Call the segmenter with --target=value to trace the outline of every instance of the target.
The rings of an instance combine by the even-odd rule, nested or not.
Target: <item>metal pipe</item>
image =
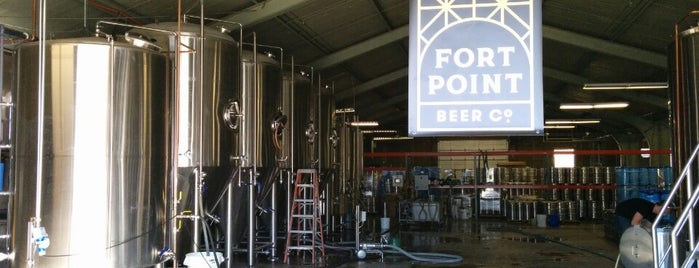
[[[195,52],[198,54],[198,65],[200,79],[198,79],[199,95],[199,120],[197,128],[199,132],[198,139],[198,149],[197,172],[195,174],[194,190],[195,189],[193,204],[194,208],[193,213],[196,216],[200,216],[202,212],[199,208],[202,202],[203,188],[203,167],[202,163],[203,143],[203,94],[204,86],[203,88],[204,43],[204,23],[203,19],[200,23],[200,33],[198,47]],[[198,245],[200,238],[201,223],[195,219],[193,227],[193,231],[192,252],[198,252]],[[200,0],[200,13],[203,15],[204,10],[203,5],[204,0]]]
[[[177,224],[178,220],[176,220],[178,213],[177,204],[179,203],[178,192],[178,181],[179,177],[178,166],[178,162],[175,158],[175,156],[179,150],[179,131],[172,131],[171,150],[173,158],[170,164],[171,183],[170,190],[171,210],[170,212],[173,220],[170,224],[170,232],[171,246],[176,254],[179,249],[179,245],[177,243],[177,235],[178,231]],[[173,79],[174,91],[172,94],[172,104],[173,110],[170,120],[174,130],[179,130],[179,107],[180,87],[180,82],[178,78],[180,67],[180,59],[181,51],[180,47],[181,25],[180,15],[182,11],[182,0],[178,0],[177,3],[177,28],[174,39],[175,48],[174,67],[172,78]],[[177,256],[175,253],[173,264],[173,268],[178,268],[178,263]]]
[[[0,101],[4,94],[4,46],[5,33],[5,29],[4,25],[0,24],[0,46],[3,50],[3,51],[0,51]]]
[[[249,205],[248,210],[248,217],[249,215],[248,224],[248,267],[253,267],[255,263],[255,243],[256,239],[255,228],[256,221],[255,220],[256,215],[255,214],[255,185],[254,180],[255,174],[255,168],[249,170],[249,182],[248,189],[249,195],[248,201]]]
[[[35,216],[28,221],[27,238],[27,267],[34,267],[35,263],[34,254],[35,245],[31,235],[34,228],[40,227],[41,223],[41,218],[43,183],[43,150],[44,122],[45,117],[44,113],[45,93],[45,67],[46,61],[45,54],[46,38],[45,34],[46,20],[46,0],[40,0],[39,11],[39,53],[38,76],[37,128],[37,158],[36,169]]]
[[[249,197],[248,204],[249,202],[248,213],[249,217],[248,222],[248,266],[253,267],[255,263],[254,245],[256,238],[255,229],[255,192],[256,180],[255,182],[257,163],[257,150],[252,150],[252,167],[250,175],[248,188],[249,190]],[[253,67],[254,77],[252,85],[253,89],[253,99],[257,100],[259,96],[257,96],[258,78],[257,44],[256,32],[253,32]],[[253,128],[253,148],[257,148],[258,138],[257,128]],[[252,110],[257,111],[257,104],[253,103],[254,106]]]
[[[227,186],[226,214],[226,223],[225,248],[226,268],[232,268],[232,262],[231,264],[232,259],[233,249],[232,240],[233,224],[231,219],[232,217],[233,211],[232,209],[234,201],[233,190],[234,184],[232,179],[228,181]]]

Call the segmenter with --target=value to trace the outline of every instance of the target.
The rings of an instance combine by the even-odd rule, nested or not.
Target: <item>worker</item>
[[[660,211],[662,207],[662,203],[653,203],[641,198],[631,198],[616,205],[615,218],[615,223],[619,232],[622,233],[631,226],[640,226],[643,220],[647,220],[653,222]],[[669,213],[669,211],[665,213]]]

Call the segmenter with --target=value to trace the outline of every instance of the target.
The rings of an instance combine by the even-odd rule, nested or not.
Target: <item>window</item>
[[[571,167],[575,167],[575,154],[573,154],[574,150],[575,149],[554,149],[554,166],[557,168]]]

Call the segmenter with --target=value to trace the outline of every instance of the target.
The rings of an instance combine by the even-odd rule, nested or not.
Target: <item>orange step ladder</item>
[[[296,174],[296,178],[289,217],[287,227],[286,247],[284,257],[284,263],[288,263],[290,251],[294,250],[298,253],[302,250],[311,251],[312,261],[315,265],[316,249],[320,250],[323,257],[325,256],[322,218],[320,214],[318,175],[316,169],[299,169]]]

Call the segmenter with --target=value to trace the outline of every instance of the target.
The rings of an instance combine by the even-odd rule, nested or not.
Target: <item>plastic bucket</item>
[[[183,264],[188,267],[202,268],[217,267],[224,261],[223,253],[219,252],[192,252],[186,254]]]
[[[558,227],[560,224],[560,218],[558,214],[549,214],[548,217],[548,225],[551,227]]]
[[[381,231],[384,232],[390,229],[390,218],[385,217],[381,217],[383,218],[380,218],[380,223]]]
[[[547,226],[546,219],[547,221],[547,215],[545,214],[537,214],[536,217],[536,221],[537,227],[544,228]]]

